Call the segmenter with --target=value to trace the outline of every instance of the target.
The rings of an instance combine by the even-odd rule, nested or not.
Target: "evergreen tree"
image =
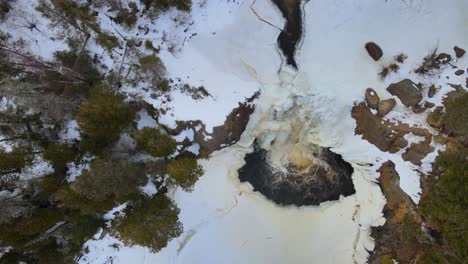
[[[438,157],[436,162],[439,167],[443,167],[445,171],[436,182],[434,186],[422,202],[422,207],[423,211],[436,226],[439,231],[441,231],[450,249],[448,253],[457,259],[468,259],[468,233],[464,231],[468,229],[468,184],[468,162],[467,158],[468,154],[467,150],[460,150],[455,152],[444,152]]]
[[[81,103],[76,119],[80,127],[88,138],[88,148],[93,151],[97,152],[117,140],[124,129],[131,123],[134,118],[135,114],[130,108],[128,104],[124,102],[124,97],[120,95],[97,95]]]
[[[25,167],[32,164],[33,159],[33,155],[32,150],[28,147],[18,147],[9,152],[7,152],[0,148],[0,176],[3,175],[13,173],[19,173]]]
[[[91,162],[89,170],[84,170],[81,176],[78,177],[71,187],[75,192],[91,200],[98,201],[104,201],[108,199],[116,199],[120,201],[125,201],[130,195],[139,193],[138,187],[147,183],[147,179],[145,172],[144,165],[130,162],[125,160],[112,160],[96,159]]]
[[[166,168],[168,174],[171,178],[172,181],[186,191],[192,191],[195,184],[199,177],[203,175],[204,172],[202,166],[198,165],[197,160],[188,158],[180,158],[175,160],[171,160],[168,164]]]
[[[133,136],[138,146],[143,149],[149,154],[155,157],[166,157],[170,155],[175,151],[177,146],[177,142],[169,136],[165,134],[163,134],[158,130],[154,128],[146,127],[140,130],[133,133]]]
[[[124,214],[116,217],[112,222],[111,229],[111,233],[129,246],[137,245],[149,247],[152,252],[157,252],[166,247],[170,240],[181,235],[183,230],[182,224],[179,221],[178,217],[180,209],[168,198],[162,194],[156,194],[155,196],[130,205],[124,210]]]
[[[44,150],[43,155],[44,158],[52,163],[56,172],[61,171],[65,169],[67,165],[67,163],[73,161],[77,154],[75,150],[70,147],[66,145],[62,144],[52,143],[54,144],[49,144],[49,146]]]

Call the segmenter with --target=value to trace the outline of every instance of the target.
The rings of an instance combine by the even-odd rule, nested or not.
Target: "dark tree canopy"
[[[149,154],[155,157],[166,157],[170,155],[175,151],[177,146],[177,142],[169,136],[160,132],[158,129],[148,127],[144,127],[144,128],[140,130],[133,133],[133,136],[138,146],[145,150]]]
[[[468,138],[468,92],[464,91],[459,91],[454,97],[448,101],[446,112],[443,116],[443,123],[446,129],[453,134]]]
[[[183,231],[182,224],[179,222],[178,217],[180,210],[169,198],[162,194],[157,194],[151,198],[129,205],[124,211],[124,215],[117,216],[112,222],[111,233],[116,236],[128,246],[139,245],[149,247],[152,252],[157,252],[166,247],[170,240],[181,235]]]
[[[128,196],[139,192],[138,187],[147,183],[147,178],[145,174],[144,164],[133,163],[126,160],[110,160],[96,159],[91,162],[89,170],[84,170],[81,176],[80,175],[71,186],[72,189],[79,194],[84,196],[88,199],[96,201],[103,201],[112,198],[119,200],[125,200]]]
[[[180,158],[175,160],[171,160],[168,164],[166,168],[169,175],[174,182],[186,191],[192,191],[195,184],[200,176],[202,176],[204,172],[202,167],[198,164],[197,160],[188,158]]]
[[[152,8],[153,12],[158,12],[166,10],[172,7],[174,7],[179,10],[184,11],[190,11],[192,3],[192,0],[142,0],[142,3],[145,4],[146,8],[151,10]]]
[[[73,161],[77,154],[75,150],[70,147],[66,145],[62,144],[52,143],[54,144],[49,144],[47,148],[44,150],[43,155],[44,158],[52,163],[56,171],[65,169],[67,165],[67,163]]]
[[[28,147],[18,147],[7,153],[5,150],[0,149],[0,176],[6,174],[13,173],[17,173],[21,171],[24,167],[31,164],[33,160],[33,155],[31,155],[31,149]]]
[[[81,103],[78,114],[77,114],[76,118],[80,127],[89,139],[93,145],[90,149],[101,149],[118,140],[121,133],[131,123],[135,116],[135,114],[126,102],[124,102],[124,97],[119,95],[98,95]]]
[[[437,165],[444,168],[445,171],[436,182],[434,186],[422,202],[422,207],[424,212],[432,222],[436,224],[438,229],[444,235],[451,250],[459,259],[468,259],[468,253],[467,249],[468,241],[468,233],[464,231],[468,229],[468,169],[468,151],[464,150],[460,150],[456,152],[443,152],[437,159]]]

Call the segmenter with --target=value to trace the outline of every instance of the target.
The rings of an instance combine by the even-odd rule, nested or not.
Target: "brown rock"
[[[391,94],[397,96],[404,105],[409,107],[418,105],[419,103],[422,99],[422,94],[415,83],[408,79],[405,79],[397,83],[391,84],[387,89]]]
[[[457,58],[461,58],[465,53],[465,50],[457,46],[455,46],[454,49],[455,53]]]
[[[435,59],[436,63],[440,65],[444,65],[448,63],[452,60],[452,56],[446,53],[440,53]]]
[[[410,148],[404,153],[403,152],[402,157],[405,161],[409,161],[415,165],[421,165],[421,160],[425,158],[428,154],[434,151],[433,147],[428,144],[431,143],[427,141],[415,144],[411,144]]]
[[[455,70],[455,75],[459,76],[465,73],[465,71],[461,69],[456,71]]]
[[[434,111],[430,112],[426,120],[429,125],[434,128],[440,129],[442,126],[441,119],[442,121],[442,115],[443,107],[437,107]]]
[[[408,145],[408,141],[403,137],[398,137],[395,141],[395,145],[402,149],[403,148],[404,148]]]
[[[356,134],[363,135],[363,138],[373,144],[377,147],[382,151],[388,151],[391,146],[393,134],[392,129],[387,127],[387,126],[381,123],[382,119],[374,115],[367,106],[363,103],[353,107],[352,112],[352,116],[356,121],[357,125],[355,130]]]
[[[396,152],[400,149],[395,144],[396,139],[403,136],[410,131],[398,131],[397,133],[393,133],[396,128],[386,121],[383,121],[381,117],[372,113],[369,108],[365,103],[361,103],[361,104],[354,106],[352,110],[352,116],[356,121],[355,134],[362,135],[364,139],[368,141],[374,145],[382,151],[389,151],[392,153]]]
[[[429,88],[428,93],[428,97],[431,98],[434,96],[437,91],[436,87],[433,85]]]
[[[398,211],[403,211],[408,213],[418,222],[422,222],[415,205],[411,199],[400,187],[400,178],[395,168],[395,164],[391,161],[386,161],[388,162],[383,163],[381,167],[377,170],[380,174],[379,180],[379,184],[387,200],[386,208],[394,212],[394,218],[390,219],[393,221],[400,222],[405,215],[397,214]]]
[[[390,112],[395,106],[396,104],[396,100],[392,98],[384,100],[383,100],[379,102],[378,107],[378,113],[380,116],[384,116]]]
[[[371,88],[367,88],[366,90],[365,99],[366,97],[366,102],[368,106],[374,109],[377,109],[380,100],[379,97],[375,91]]]
[[[236,143],[245,129],[249,120],[251,114],[254,112],[255,106],[253,102],[259,95],[258,91],[252,97],[247,98],[245,102],[238,103],[238,107],[234,108],[230,114],[226,118],[223,125],[213,127],[212,133],[207,132],[205,128],[205,124],[199,120],[187,121],[177,121],[177,127],[171,131],[171,134],[178,135],[183,131],[190,129],[194,131],[194,138],[193,142],[185,142],[184,149],[192,143],[197,143],[200,147],[200,155],[208,155],[215,151]]]
[[[428,102],[426,101],[424,104],[424,108],[426,108],[426,109],[434,107],[436,105],[434,103]]]
[[[384,152],[389,151],[391,154],[396,152],[401,148],[397,145],[402,145],[402,142],[396,143],[399,137],[404,137],[405,134],[412,133],[418,136],[424,137],[426,141],[431,139],[431,133],[425,129],[415,127],[411,127],[407,124],[402,123],[396,124],[388,120],[384,120],[378,115],[373,114],[368,106],[363,102],[353,107],[351,115],[356,121],[355,133],[361,136],[366,140]]]
[[[377,61],[383,56],[383,52],[382,50],[376,43],[372,42],[367,42],[369,43],[366,43],[365,47],[369,55],[376,61]]]
[[[417,105],[416,106],[412,106],[411,108],[413,112],[419,114],[417,113],[421,113],[425,111],[427,109],[421,106]]]
[[[383,259],[384,256],[398,260],[399,263],[415,263],[422,264],[417,259],[421,249],[420,243],[416,241],[403,239],[401,235],[404,231],[402,222],[408,220],[419,225],[422,223],[422,217],[417,207],[406,193],[400,188],[399,183],[400,178],[393,162],[387,161],[379,168],[378,172],[380,173],[379,184],[387,202],[383,211],[384,216],[387,220],[383,226],[371,228],[372,236],[375,240],[375,247],[373,252],[368,259],[368,263],[373,264],[387,263]]]

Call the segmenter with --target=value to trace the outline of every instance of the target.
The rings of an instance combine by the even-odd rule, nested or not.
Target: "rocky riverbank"
[[[383,212],[387,222],[382,226],[372,228],[372,235],[375,240],[376,246],[368,262],[376,264],[395,260],[399,263],[436,263],[449,262],[460,263],[462,252],[450,249],[459,239],[449,234],[446,226],[434,220],[446,217],[443,209],[431,206],[440,199],[445,199],[433,193],[447,190],[433,190],[441,178],[446,178],[446,168],[440,165],[444,163],[438,159],[428,164],[427,157],[434,154],[437,146],[439,153],[464,153],[466,146],[463,116],[466,111],[466,105],[452,103],[466,95],[467,83],[457,83],[456,79],[464,78],[465,70],[459,69],[458,60],[463,57],[465,52],[462,48],[454,46],[454,55],[434,52],[425,57],[421,65],[414,70],[415,78],[423,75],[422,81],[417,83],[407,78],[390,84],[386,90],[392,97],[381,101],[377,92],[370,88],[366,89],[365,102],[359,103],[352,108],[352,116],[356,121],[356,133],[383,152],[394,153],[410,163],[420,176],[422,189],[422,198],[421,205],[415,203],[400,187],[400,176],[392,160],[385,161],[377,171],[380,175],[379,184],[387,202]],[[414,119],[407,119],[406,122],[417,119],[424,120],[419,124],[410,124],[396,118],[394,111],[404,111]],[[460,123],[456,124],[446,116],[453,111],[459,113]],[[441,79],[448,80],[446,86],[451,87],[442,91],[442,87],[435,84]],[[404,62],[395,62],[393,74],[398,75],[399,66]],[[366,47],[370,56],[375,58],[375,51]],[[464,167],[467,162],[454,165]],[[448,164],[454,164],[455,160],[449,160]],[[436,96],[440,101],[433,101]],[[394,110],[399,103],[399,110]],[[456,80],[450,80],[451,76]],[[423,161],[427,162],[425,167]]]

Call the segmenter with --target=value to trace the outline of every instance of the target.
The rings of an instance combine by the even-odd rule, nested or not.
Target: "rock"
[[[421,165],[421,160],[425,158],[428,154],[434,151],[433,147],[429,145],[430,142],[425,141],[427,142],[423,142],[415,144],[411,144],[410,148],[404,153],[403,152],[402,157],[405,161],[409,161],[415,165]]]
[[[461,69],[456,71],[455,70],[455,75],[459,76],[465,73],[465,71]]]
[[[369,43],[366,43],[365,47],[369,55],[376,61],[377,61],[383,56],[383,52],[382,50],[376,43],[372,42],[367,42]]]
[[[368,106],[374,109],[377,109],[380,100],[378,95],[377,94],[372,88],[368,88],[366,91],[365,98],[366,98],[366,102]]]
[[[465,50],[457,46],[455,46],[454,49],[455,53],[457,58],[461,58],[465,53]]]
[[[384,100],[383,100],[379,102],[378,107],[378,113],[380,116],[384,116],[390,112],[395,106],[396,104],[396,100],[392,98]]]
[[[408,107],[418,105],[419,103],[422,99],[422,94],[415,83],[408,79],[405,79],[397,83],[391,84],[387,89],[391,94],[397,96],[404,105]]]
[[[411,108],[414,113],[418,114],[423,112],[427,109],[426,108],[418,105],[414,106],[411,107]]]
[[[436,105],[434,103],[428,102],[426,101],[424,104],[424,108],[426,108],[426,109],[434,107]]]
[[[440,53],[435,59],[436,63],[440,66],[440,65],[444,65],[448,63],[452,60],[452,56],[446,53]]]
[[[398,173],[395,168],[395,164],[390,160],[382,164],[383,165],[377,170],[380,174],[379,180],[379,184],[387,200],[386,208],[392,211],[396,212],[400,208],[404,208],[409,209],[410,213],[414,214],[418,212],[415,205],[412,201],[410,197],[400,188],[400,178]],[[395,214],[394,216],[398,222],[402,220],[399,216]]]
[[[441,123],[442,117],[443,107],[437,107],[434,111],[430,112],[426,120],[429,125],[434,128],[440,129],[442,126],[442,121]]]
[[[417,256],[420,250],[411,244],[406,240],[402,240],[401,236],[402,232],[407,232],[408,228],[404,229],[407,225],[403,225],[402,222],[408,220],[418,225],[422,225],[422,217],[418,210],[417,205],[413,203],[412,199],[400,188],[400,177],[395,168],[395,164],[391,161],[387,161],[377,170],[380,174],[379,180],[379,184],[387,202],[383,211],[384,216],[386,220],[384,226],[374,227],[371,228],[371,235],[375,240],[375,246],[373,252],[368,259],[368,263],[372,264],[383,263],[393,263],[393,261],[385,261],[383,257],[391,255],[391,259],[396,259],[401,263],[417,263],[421,264],[421,261],[417,261]]]
[[[402,149],[403,148],[404,148],[408,145],[408,141],[403,137],[398,137],[395,141],[395,145]]]
[[[392,136],[391,129],[384,125],[381,121],[382,119],[374,115],[370,110],[370,108],[363,103],[354,106],[352,110],[352,116],[356,121],[357,125],[355,129],[355,133],[359,135],[363,135],[363,138],[380,149],[382,151],[388,151],[391,145],[390,139]]]
[[[379,115],[374,115],[369,107],[363,102],[354,106],[352,109],[351,115],[356,121],[355,133],[358,135],[362,135],[363,139],[374,145],[382,151],[385,152],[395,153],[401,148],[397,145],[404,145],[401,141],[397,143],[398,137],[404,137],[406,134],[411,133],[418,136],[424,137],[427,139],[431,137],[430,132],[425,129],[415,127],[411,127],[407,124],[403,123],[397,124],[390,121],[382,119]]]
[[[404,133],[398,134],[393,133],[393,127],[389,126],[384,122],[382,122],[382,118],[376,115],[372,114],[369,107],[362,103],[358,105],[353,107],[352,112],[352,116],[356,121],[355,134],[362,135],[364,139],[368,141],[374,145],[382,151],[390,151],[394,145],[395,140],[400,136],[404,136]]]
[[[171,135],[178,135],[187,130],[192,130],[194,134],[193,142],[189,140],[185,142],[179,142],[184,144],[183,145],[182,153],[186,152],[185,149],[193,143],[199,144],[200,148],[199,155],[206,156],[215,151],[234,144],[239,140],[241,135],[244,131],[250,118],[250,116],[254,111],[256,105],[252,103],[259,96],[258,92],[251,96],[253,97],[247,98],[243,103],[238,103],[238,107],[234,108],[226,118],[223,124],[212,128],[212,133],[207,132],[205,128],[205,124],[199,120],[185,121],[177,121],[177,127],[171,131]]]
[[[429,88],[428,93],[428,97],[431,98],[434,96],[437,91],[436,87],[433,85]]]

